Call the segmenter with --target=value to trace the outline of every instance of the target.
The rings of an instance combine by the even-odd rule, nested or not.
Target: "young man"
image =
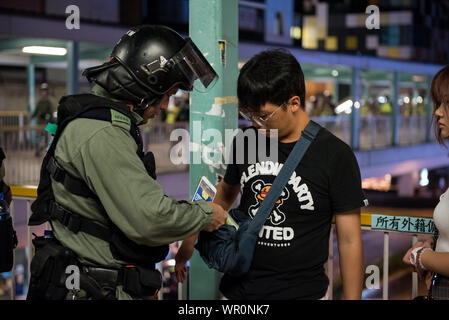
[[[335,214],[344,294],[346,299],[361,299],[363,272],[363,256],[360,223],[360,208],[367,203],[361,187],[360,171],[355,157],[350,147],[323,128],[311,145],[290,179],[261,231],[250,271],[245,275],[238,278],[224,274],[219,288],[227,299],[321,299],[325,297],[329,282],[324,269],[328,256],[331,221]],[[305,87],[304,78],[300,65],[292,55],[283,51],[276,50],[263,52],[253,57],[242,67],[238,81],[238,94],[240,113],[254,125],[246,130],[266,130],[266,136],[271,136],[268,130],[275,129],[278,133],[278,158],[264,161],[257,159],[255,163],[248,163],[249,146],[244,144],[245,160],[243,164],[229,163],[223,181],[218,184],[214,202],[228,210],[241,191],[240,210],[253,218],[279,171],[279,164],[285,161],[310,120],[305,110]],[[178,253],[176,269],[179,280],[183,281],[185,276],[185,263],[191,256],[196,237],[184,241]],[[234,140],[234,152],[239,152]]]

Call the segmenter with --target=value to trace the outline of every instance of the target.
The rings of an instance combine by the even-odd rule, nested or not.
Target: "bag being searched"
[[[231,225],[225,224],[221,226],[213,232],[200,232],[198,240],[194,247],[199,251],[202,258],[208,267],[224,273],[228,273],[234,276],[239,276],[245,274],[249,270],[252,260],[258,237],[258,232],[248,230],[251,221],[249,219],[242,221],[236,216],[244,216],[245,214],[237,209],[233,209],[228,213],[239,225],[238,229]]]

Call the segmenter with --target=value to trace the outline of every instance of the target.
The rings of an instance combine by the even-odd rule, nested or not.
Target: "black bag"
[[[13,267],[14,257],[13,252],[16,247],[18,242],[15,230],[13,228],[12,218],[8,215],[1,216],[0,221],[0,272],[7,272],[11,271]],[[0,207],[6,212],[3,213],[9,213],[9,205],[11,201],[11,192],[9,186],[3,182],[2,177],[0,177],[0,193],[2,194],[1,199]],[[3,160],[5,159],[5,155],[1,147],[0,150],[0,167],[2,167]]]
[[[201,231],[195,247],[199,252],[203,260],[209,267],[234,276],[239,276],[243,275],[249,271],[255,251],[259,233],[266,220],[270,214],[274,205],[296,167],[321,128],[321,126],[311,120],[302,133],[301,137],[298,141],[272,185],[253,220],[248,220],[242,221],[241,217],[243,213],[240,211],[230,211],[229,213],[239,224],[238,231],[234,226],[223,225],[217,230],[210,232]]]
[[[13,229],[12,220],[10,217],[8,219],[0,221],[0,272],[8,272],[12,270],[13,264],[13,252],[16,247],[18,242],[15,230]]]

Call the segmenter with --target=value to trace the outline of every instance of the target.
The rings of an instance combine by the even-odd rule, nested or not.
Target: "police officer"
[[[53,106],[50,100],[49,99],[49,88],[47,83],[42,83],[40,86],[40,92],[41,96],[40,99],[37,104],[34,113],[32,114],[32,118],[36,118],[37,122],[37,124],[41,125],[45,125],[49,121],[50,121],[53,115],[54,109],[53,111]]]
[[[163,189],[155,180],[154,158],[151,154],[143,155],[141,139],[136,126],[145,123],[167,108],[169,99],[179,88],[191,92],[195,81],[207,88],[216,80],[217,75],[190,38],[185,39],[168,27],[144,25],[132,28],[117,43],[108,62],[85,70],[84,75],[95,84],[91,94],[68,96],[61,99],[58,109],[58,130],[43,162],[37,200],[33,204],[30,226],[50,221],[54,235],[53,240],[34,238],[36,254],[32,262],[29,299],[138,299],[155,294],[160,286],[161,275],[153,269],[156,263],[164,259],[168,252],[168,244],[188,237],[202,230],[213,231],[225,222],[227,214],[220,206],[200,201],[194,203],[179,201],[165,195]],[[74,282],[67,287],[66,266],[61,261],[76,264],[81,273],[80,288]],[[45,275],[45,270],[60,268],[55,272]]]
[[[40,86],[40,93],[41,97],[37,104],[34,112],[31,117],[36,120],[36,124],[39,126],[43,126],[52,120],[54,112],[54,108],[52,103],[49,98],[49,87],[47,83],[42,83]],[[38,157],[41,155],[42,151],[44,151],[48,144],[48,134],[43,130],[39,130],[41,131],[37,131],[37,142],[35,156]]]

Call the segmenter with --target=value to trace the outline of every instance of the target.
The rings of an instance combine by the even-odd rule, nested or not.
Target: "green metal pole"
[[[238,0],[190,0],[189,13],[189,31],[191,37],[219,75],[219,79],[215,86],[206,93],[201,93],[194,90],[190,95],[190,139],[192,148],[190,155],[190,199],[201,177],[206,176],[213,184],[217,184],[217,175],[223,175],[225,168],[223,151],[222,146],[226,144],[225,137],[225,129],[236,129],[238,116],[236,92],[238,72]],[[220,299],[218,288],[221,274],[208,268],[196,251],[190,261],[189,284],[189,299]]]
[[[395,70],[394,74],[393,85],[393,99],[392,103],[393,111],[393,120],[392,141],[392,145],[394,146],[398,146],[399,144],[400,121],[399,99],[400,76],[399,72]]]
[[[68,64],[67,71],[67,94],[71,95],[79,93],[78,72],[79,56],[79,43],[75,41],[69,41],[67,44],[67,66]]]
[[[360,97],[360,68],[353,68],[352,73],[352,89],[353,103],[351,115],[351,146],[353,150],[359,150],[359,119]],[[356,108],[356,103],[358,104]]]
[[[27,68],[28,82],[28,86],[29,106],[29,110],[30,116],[34,113],[35,109],[35,65],[32,63],[30,63]]]
[[[336,79],[334,82],[334,87],[333,100],[332,102],[336,105],[338,105],[340,99],[339,98],[339,83]]]

